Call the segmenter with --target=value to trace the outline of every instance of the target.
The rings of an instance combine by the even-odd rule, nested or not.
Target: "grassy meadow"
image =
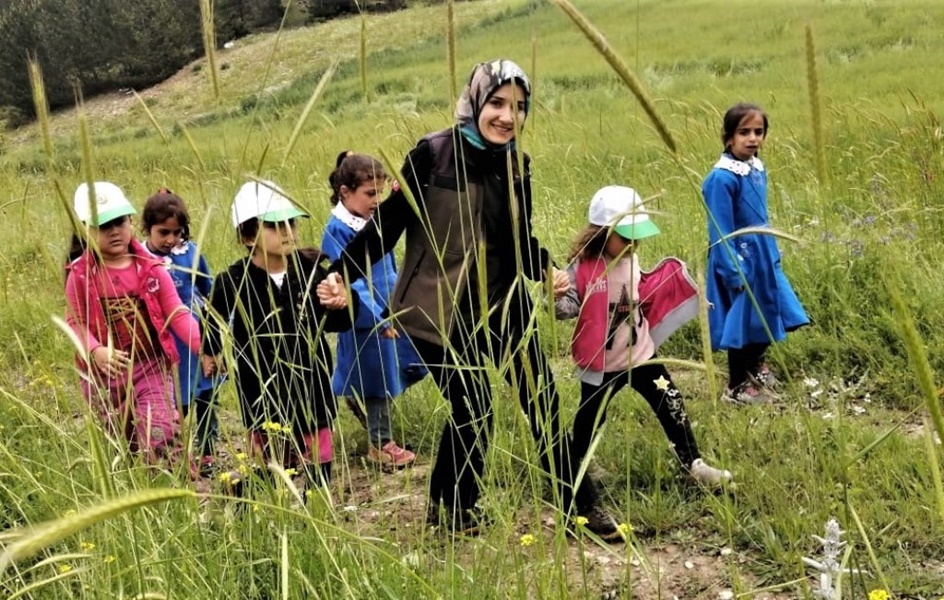
[[[644,85],[678,147],[669,151],[632,93],[561,9],[541,0],[482,0],[455,4],[457,89],[475,62],[497,57],[514,58],[534,80],[533,108],[520,144],[532,157],[536,232],[561,264],[584,221],[590,196],[603,184],[628,184],[653,201],[663,233],[641,249],[644,266],[675,254],[697,272],[704,268],[708,240],[699,184],[718,156],[722,112],[743,99],[764,105],[772,122],[763,157],[769,171],[772,226],[799,241],[780,240],[785,270],[815,323],[774,348],[770,359],[787,383],[781,404],[741,408],[719,403],[725,356],[704,356],[699,324],[689,324],[661,348],[661,356],[714,365],[707,371],[673,367],[705,459],[734,471],[737,489],[708,494],[683,482],[650,409],[627,390],[614,403],[591,469],[600,475],[609,507],[633,529],[625,544],[607,546],[580,531],[570,537],[549,508],[527,425],[496,372],[496,423],[484,486],[485,510],[497,520],[480,538],[452,540],[424,529],[427,468],[448,410],[429,380],[413,388],[396,403],[397,438],[416,447],[421,465],[390,476],[365,466],[366,435],[342,407],[334,485],[301,505],[288,476],[247,501],[195,495],[181,477],[152,475],[104,437],[82,401],[70,343],[52,319],[64,314],[63,261],[72,224],[63,206],[84,177],[79,113],[89,122],[93,178],[113,181],[138,204],[164,184],[187,199],[203,250],[217,272],[241,255],[228,215],[232,196],[249,175],[274,179],[314,215],[300,230],[305,244],[317,244],[330,210],[327,178],[341,149],[383,155],[397,166],[420,136],[453,123],[444,5],[251,36],[220,52],[219,96],[203,60],[151,90],[87,99],[81,108],[53,114],[49,157],[37,126],[0,133],[0,431],[0,596],[11,598],[815,598],[821,575],[802,558],[824,561],[819,537],[832,517],[845,532],[837,560],[849,570],[829,598],[944,597],[944,492],[941,488],[942,447],[929,418],[940,413],[936,377],[944,368],[944,234],[944,76],[944,4],[936,1],[824,0],[582,0],[575,3]],[[538,325],[554,366],[568,422],[580,392],[569,358],[570,326],[542,313]],[[806,27],[812,27],[825,171],[817,178]],[[224,450],[237,468],[241,441],[232,386],[223,393]],[[304,122],[305,107],[326,70],[337,67]],[[367,54],[364,74],[357,58],[364,31]]]

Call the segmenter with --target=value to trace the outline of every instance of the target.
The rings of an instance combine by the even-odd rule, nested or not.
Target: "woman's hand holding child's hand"
[[[109,377],[113,378],[118,376],[122,370],[126,370],[130,363],[130,357],[128,352],[121,350],[111,350],[105,346],[98,346],[90,353],[90,357],[98,370],[103,374]]]
[[[211,377],[217,374],[224,374],[226,369],[222,368],[223,363],[215,356],[203,355],[201,358],[201,363],[203,372],[206,377]]]
[[[388,339],[395,339],[399,338],[399,334],[397,330],[393,327],[387,327],[380,332],[381,337]]]
[[[553,277],[554,296],[556,300],[564,296],[570,289],[570,281],[567,273],[554,267],[552,271]]]
[[[323,281],[319,283],[316,289],[317,296],[322,305],[329,309],[342,309],[347,307],[347,291],[341,276],[337,273],[330,273]]]

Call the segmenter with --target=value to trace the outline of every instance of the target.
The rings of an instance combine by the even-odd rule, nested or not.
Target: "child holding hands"
[[[334,393],[346,397],[357,414],[361,414],[359,399],[366,407],[364,418],[369,436],[368,459],[386,469],[402,468],[415,462],[414,453],[399,446],[392,436],[390,410],[393,399],[426,374],[409,337],[397,331],[387,319],[388,303],[398,275],[393,253],[389,251],[371,265],[369,278],[358,279],[350,286],[360,299],[361,309],[353,329],[338,335],[337,352],[338,363],[333,377]],[[338,260],[347,244],[366,224],[376,209],[386,184],[386,173],[378,160],[368,155],[344,152],[338,156],[336,167],[328,179],[332,187],[331,202],[334,206],[323,236],[322,247],[331,260]]]
[[[698,315],[697,291],[685,272],[684,263],[675,259],[665,259],[651,273],[642,273],[636,252],[641,241],[661,232],[650,218],[635,190],[621,186],[607,186],[598,191],[591,201],[588,225],[575,241],[568,273],[571,283],[570,290],[555,303],[557,318],[578,318],[572,340],[572,351],[581,382],[581,400],[574,422],[569,460],[565,458],[565,467],[570,469],[574,481],[594,437],[605,422],[607,409],[612,397],[628,384],[648,402],[668,438],[683,469],[697,482],[715,486],[731,480],[731,472],[710,467],[701,458],[681,395],[664,365],[646,362],[655,357],[658,346],[677,328]],[[619,537],[617,524],[603,506],[590,475],[586,472],[572,492],[577,514],[587,519],[586,527],[604,539],[613,540]],[[565,508],[571,498],[565,498]]]
[[[110,432],[123,434],[133,452],[141,451],[149,464],[160,458],[175,459],[180,452],[179,421],[174,401],[172,367],[179,359],[174,336],[183,341],[190,351],[198,353],[200,346],[199,326],[181,302],[169,273],[132,235],[132,216],[136,212],[120,188],[109,182],[78,185],[74,198],[75,215],[88,227],[88,246],[67,268],[66,294],[68,302],[67,320],[84,346],[84,353],[76,358],[83,375],[81,383],[83,393],[99,414]]]
[[[213,317],[209,319],[204,346],[203,369],[208,376],[221,370],[225,331],[232,344],[232,369],[239,396],[243,425],[248,429],[253,456],[267,463],[273,460],[286,468],[305,468],[310,484],[330,480],[333,455],[332,425],[338,409],[331,386],[332,359],[325,333],[349,330],[358,311],[359,302],[356,295],[348,301],[345,287],[337,274],[329,275],[320,264],[325,257],[316,249],[297,249],[296,220],[309,215],[294,205],[274,182],[262,181],[245,183],[236,194],[232,207],[232,220],[240,242],[249,253],[216,277],[209,301]]]
[[[166,188],[162,188],[146,200],[142,215],[142,231],[145,236],[145,247],[166,265],[182,302],[198,320],[211,290],[212,280],[207,262],[190,238],[190,217],[183,199]],[[180,359],[178,371],[178,381],[181,405],[185,419],[190,409],[194,409],[196,424],[196,445],[200,455],[200,475],[207,476],[212,472],[214,461],[214,448],[218,427],[213,398],[216,388],[216,380],[204,375],[198,354],[191,352],[183,339],[174,338]]]

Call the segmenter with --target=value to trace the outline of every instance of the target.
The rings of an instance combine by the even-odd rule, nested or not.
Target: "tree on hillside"
[[[241,37],[265,27],[280,23],[283,13],[282,0],[217,0],[214,4],[216,38],[220,44],[233,39]]]
[[[355,14],[361,11],[368,12],[388,12],[405,9],[408,5],[407,0],[306,0],[309,16],[313,20],[324,20],[347,14]]]

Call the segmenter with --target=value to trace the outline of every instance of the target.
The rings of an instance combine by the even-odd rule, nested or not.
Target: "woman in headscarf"
[[[396,188],[331,268],[351,279],[365,276],[371,261],[389,252],[405,232],[405,256],[389,306],[394,325],[409,334],[444,398],[451,403],[452,417],[445,425],[431,477],[429,521],[455,532],[475,534],[483,522],[476,506],[493,415],[491,390],[486,371],[487,359],[497,366],[517,394],[535,439],[545,472],[561,480],[564,438],[559,429],[559,401],[551,371],[539,343],[532,302],[520,275],[539,282],[551,278],[558,297],[570,288],[566,273],[555,268],[549,254],[532,234],[529,156],[516,152],[515,142],[530,108],[530,82],[521,68],[510,60],[497,60],[476,65],[456,107],[456,126],[424,136],[407,157],[401,172],[406,189]]]

